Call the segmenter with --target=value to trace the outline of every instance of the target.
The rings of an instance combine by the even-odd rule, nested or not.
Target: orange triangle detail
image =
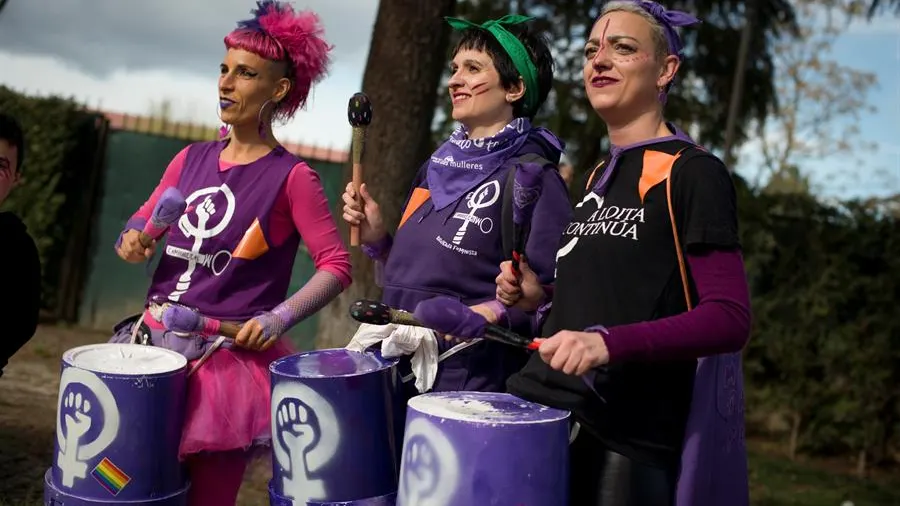
[[[232,255],[233,258],[238,258],[246,260],[255,260],[267,252],[269,248],[260,225],[258,217],[247,230]]]
[[[398,228],[402,226],[416,210],[424,204],[430,197],[430,190],[418,187],[415,188],[403,213]]]
[[[642,171],[639,182],[638,190],[641,201],[643,203],[646,193],[653,187],[667,179],[678,156],[656,151],[646,150],[644,153]]]

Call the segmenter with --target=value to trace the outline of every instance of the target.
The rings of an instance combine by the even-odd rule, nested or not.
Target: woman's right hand
[[[360,230],[360,243],[365,244],[373,244],[383,239],[387,233],[385,229],[379,205],[369,194],[365,182],[360,186],[359,193],[362,199],[362,206],[356,199],[356,192],[353,187],[353,183],[349,182],[346,187],[342,197],[344,203],[343,212],[343,219],[350,225],[358,225]]]
[[[527,311],[537,310],[545,299],[545,291],[536,274],[525,261],[520,262],[521,280],[513,272],[511,262],[507,261],[501,264],[501,272],[496,279],[496,299],[508,307],[515,307]]]
[[[129,263],[140,263],[145,261],[152,256],[156,244],[155,240],[150,243],[149,247],[144,247],[140,241],[140,231],[134,229],[130,229],[123,234],[121,243],[117,249],[118,256]]]

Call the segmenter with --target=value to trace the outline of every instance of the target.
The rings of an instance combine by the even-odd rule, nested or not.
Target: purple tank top
[[[195,308],[205,315],[219,319],[244,320],[271,309],[285,299],[300,238],[295,232],[281,245],[273,246],[269,231],[270,215],[278,194],[292,168],[301,161],[279,146],[258,160],[247,165],[236,165],[225,171],[219,171],[219,156],[227,141],[196,143],[189,148],[177,187],[186,198],[188,208],[178,222],[169,229],[164,249],[149,290],[149,300],[161,302],[167,300]]]

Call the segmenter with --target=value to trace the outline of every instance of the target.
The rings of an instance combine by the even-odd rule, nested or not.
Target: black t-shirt
[[[588,190],[575,210],[574,217],[561,239],[552,309],[541,333],[549,337],[561,330],[581,330],[595,325],[614,326],[669,317],[687,311],[668,209],[664,175],[671,166],[673,208],[682,246],[687,251],[698,246],[733,247],[738,245],[735,189],[730,175],[719,158],[682,140],[664,140],[654,144],[633,148],[620,154],[612,181],[604,198]],[[676,462],[680,454],[696,366],[696,360],[613,363],[599,370],[594,386],[605,402],[587,387],[581,378],[553,370],[535,352],[524,369],[509,379],[507,386],[511,393],[536,402],[573,411],[579,421],[613,450],[641,462],[668,466]],[[597,182],[608,159],[592,179]],[[693,302],[697,298],[691,286]]]
[[[0,250],[0,279],[4,283],[0,292],[0,320],[5,321],[3,338],[0,342],[0,376],[9,359],[26,343],[32,338],[36,330],[41,302],[41,265],[35,243],[21,220],[11,212],[1,212],[0,217],[0,237],[4,237],[3,246]]]

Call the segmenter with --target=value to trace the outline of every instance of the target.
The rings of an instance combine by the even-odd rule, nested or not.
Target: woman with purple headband
[[[497,279],[497,299],[527,310],[540,309],[543,340],[525,368],[507,381],[509,391],[526,399],[574,412],[571,452],[571,505],[621,506],[741,506],[749,503],[746,452],[744,443],[741,350],[748,340],[751,320],[747,282],[738,238],[735,188],[725,164],[664,120],[663,105],[680,65],[682,45],[675,28],[697,23],[698,19],[648,1],[612,1],[604,7],[585,44],[583,78],[589,102],[608,127],[612,151],[591,174],[574,217],[562,236],[554,288],[543,287],[525,263],[518,279],[506,263]]]
[[[349,255],[339,235],[318,176],[307,163],[287,152],[273,137],[272,120],[287,120],[304,105],[313,84],[321,79],[327,69],[330,46],[323,40],[318,18],[313,12],[296,12],[286,3],[264,0],[258,3],[252,20],[242,21],[224,40],[227,51],[221,64],[218,88],[221,120],[227,125],[225,140],[192,144],[175,156],[150,198],[128,222],[116,250],[126,262],[144,262],[153,251],[140,243],[139,235],[157,203],[175,188],[187,198],[187,210],[167,232],[166,246],[152,280],[145,312],[120,324],[112,341],[127,342],[137,336],[153,345],[167,347],[183,353],[190,362],[185,420],[179,454],[187,462],[191,483],[189,505],[234,506],[251,450],[270,441],[270,385],[268,364],[293,351],[283,333],[333,300],[351,282]],[[217,335],[179,334],[166,330],[161,316],[169,304],[185,305],[213,319],[244,323],[233,342]],[[316,272],[299,291],[287,298],[292,269],[301,238],[316,266]]]

